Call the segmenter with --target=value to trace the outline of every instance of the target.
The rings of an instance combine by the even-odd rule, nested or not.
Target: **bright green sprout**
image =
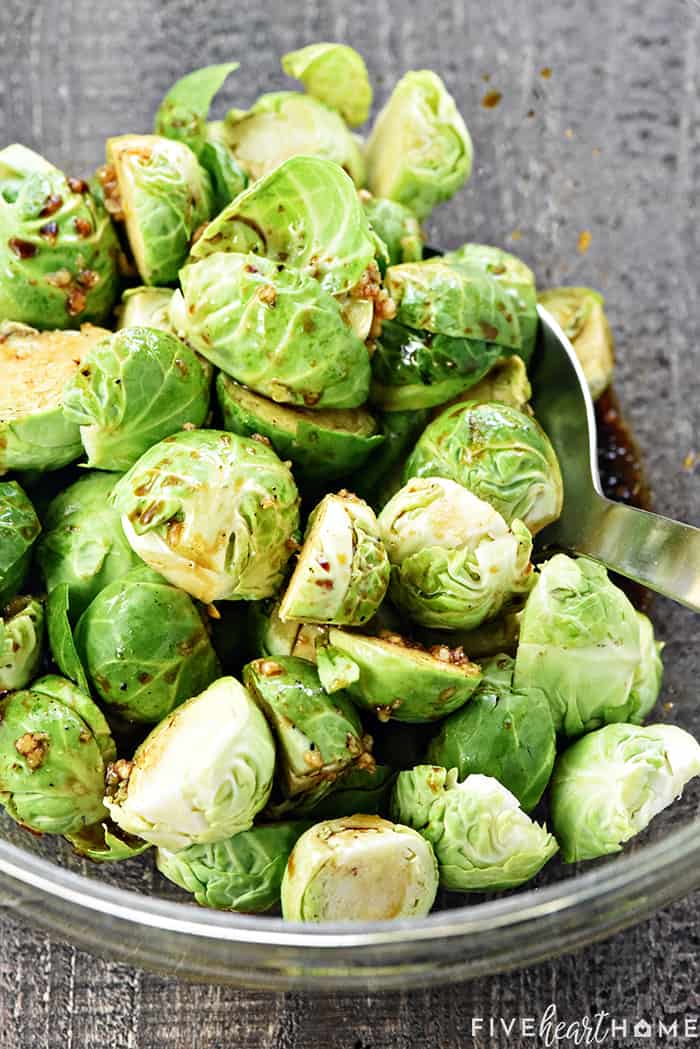
[[[362,125],[368,118],[372,102],[372,90],[364,60],[352,47],[336,43],[315,43],[284,55],[281,61],[284,72],[301,82],[308,94],[338,112],[350,127]]]

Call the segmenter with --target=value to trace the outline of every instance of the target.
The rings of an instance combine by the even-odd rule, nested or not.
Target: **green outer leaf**
[[[70,623],[70,590],[67,583],[61,582],[49,594],[46,605],[46,625],[51,653],[55,662],[63,674],[78,685],[83,692],[89,694],[89,685],[82,662],[75,645]]]
[[[337,111],[351,127],[359,126],[367,120],[372,102],[372,91],[365,62],[359,53],[349,46],[335,43],[316,43],[288,53],[282,57],[281,65],[287,75],[301,81],[307,93]]]
[[[206,133],[206,120],[212,101],[230,74],[239,68],[238,61],[199,68],[180,78],[170,89],[161,102],[155,117],[154,130],[156,134],[184,142],[199,156],[204,145]]]
[[[50,674],[42,677],[33,683],[31,691],[54,698],[74,710],[88,726],[106,763],[115,759],[117,755],[115,743],[108,723],[103,713],[87,692],[59,675]]]
[[[76,833],[64,835],[76,853],[98,863],[125,861],[140,855],[151,847],[149,843],[142,841],[134,836],[125,834],[109,819],[83,828]]]
[[[248,177],[236,160],[223,139],[219,138],[217,132],[213,129],[219,125],[208,124],[207,137],[199,155],[200,162],[210,176],[213,194],[212,214],[216,215],[247,187]]]
[[[371,226],[386,248],[388,256],[387,265],[395,265],[403,263],[421,261],[423,253],[423,237],[419,221],[410,209],[395,201],[364,194],[360,199]]]
[[[7,603],[22,587],[30,565],[32,547],[41,530],[41,524],[30,500],[20,485],[15,481],[0,481],[0,607]]]
[[[44,623],[44,612],[42,602],[32,597],[14,598],[4,611],[4,615],[0,619],[0,692],[9,691],[26,687],[35,675],[39,665],[41,657]]]

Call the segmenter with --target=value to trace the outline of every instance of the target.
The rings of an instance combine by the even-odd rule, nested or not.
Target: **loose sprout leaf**
[[[137,857],[151,847],[149,843],[142,841],[136,837],[122,833],[110,819],[88,826],[73,834],[65,835],[75,852],[84,857],[98,863],[119,862]]]
[[[359,126],[367,120],[372,102],[372,91],[365,63],[357,51],[346,45],[334,43],[316,43],[286,54],[281,61],[284,72],[295,79],[300,80],[309,94],[337,111],[351,127]]]
[[[239,68],[239,62],[232,62],[209,66],[194,70],[177,81],[170,89],[163,99],[156,114],[154,128],[155,134],[184,142],[199,156],[205,143],[206,131],[206,119],[213,99],[231,73]]]
[[[66,582],[57,584],[48,596],[46,608],[46,625],[52,657],[62,673],[77,684],[80,689],[89,694],[89,686],[83,665],[75,645],[70,620],[70,605],[69,586]]]

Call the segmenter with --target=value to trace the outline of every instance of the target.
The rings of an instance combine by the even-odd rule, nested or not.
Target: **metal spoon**
[[[538,542],[542,548],[555,547],[586,555],[618,573],[700,613],[700,529],[649,512],[612,501],[603,495],[597,463],[597,435],[593,404],[582,370],[572,346],[560,327],[542,306],[537,306],[540,319],[538,346],[530,371],[533,393],[532,403],[537,418],[549,436],[558,455],[564,482],[564,504],[562,516],[539,535]]]

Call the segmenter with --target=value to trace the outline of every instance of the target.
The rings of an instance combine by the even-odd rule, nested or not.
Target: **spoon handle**
[[[575,551],[600,562],[610,569],[688,607],[696,612],[700,612],[700,529],[656,514],[596,496],[591,507],[591,513],[578,525],[575,546]]]

